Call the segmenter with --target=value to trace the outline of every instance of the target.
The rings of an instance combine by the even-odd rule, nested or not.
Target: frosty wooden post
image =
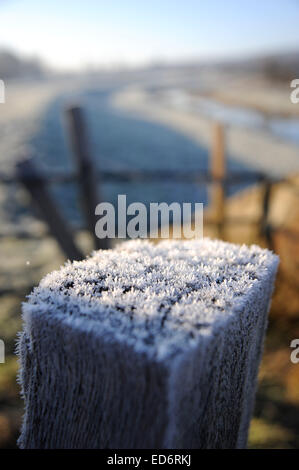
[[[262,203],[261,227],[261,235],[265,237],[266,242],[269,249],[273,248],[273,242],[272,238],[271,225],[269,222],[269,215],[271,203],[271,199],[273,188],[272,182],[266,179],[263,186]]]
[[[82,109],[79,107],[74,106],[69,108],[66,112],[71,143],[78,171],[79,181],[82,199],[82,203],[87,224],[87,226],[93,238],[96,249],[105,249],[109,248],[109,239],[99,239],[95,233],[95,227],[97,220],[95,213],[96,206],[101,202],[99,196],[97,176],[97,170],[92,160],[90,153],[87,131],[87,127],[85,122]]]
[[[114,250],[100,251],[85,261],[70,264],[45,277],[23,307],[24,326],[20,341],[21,371],[20,377],[26,408],[19,446],[25,448],[232,448],[246,447],[248,427],[253,408],[257,373],[261,355],[267,316],[278,260],[271,252],[254,246],[249,248],[206,239],[194,241],[164,241],[157,245],[138,241],[129,242]]]
[[[213,136],[211,158],[211,165],[210,170],[212,179],[211,192],[211,204],[213,215],[217,228],[219,237],[223,238],[223,232],[225,216],[225,187],[224,180],[226,176],[225,142],[224,126],[216,121],[213,128]]]
[[[71,231],[52,198],[47,188],[46,182],[34,164],[32,158],[28,158],[18,162],[16,166],[16,173],[19,180],[24,186],[30,195],[33,203],[37,208],[41,217],[45,220],[51,233],[67,257],[72,260],[79,260],[83,258],[83,256],[75,242]]]

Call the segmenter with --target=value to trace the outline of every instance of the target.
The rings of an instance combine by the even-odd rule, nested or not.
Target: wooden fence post
[[[71,144],[79,177],[79,182],[81,190],[81,198],[87,226],[93,238],[95,247],[98,249],[105,249],[109,248],[109,239],[99,239],[95,233],[95,227],[97,220],[95,213],[95,208],[101,201],[99,195],[96,173],[90,153],[88,142],[87,130],[81,107],[69,107],[66,111]]]
[[[213,129],[213,136],[210,169],[212,179],[210,196],[211,198],[211,203],[213,218],[216,224],[219,238],[223,238],[223,233],[225,217],[225,185],[224,180],[226,176],[225,142],[225,138],[223,125],[219,123],[215,123]]]
[[[46,186],[46,182],[33,163],[32,159],[27,159],[17,163],[16,167],[16,171],[18,179],[23,185],[29,193],[42,218],[44,219],[51,233],[68,259],[73,260],[80,260],[84,258],[83,255],[77,247],[74,241],[72,234],[57,208]]]
[[[270,180],[266,179],[263,186],[262,203],[261,226],[261,235],[265,237],[266,242],[269,249],[273,249],[272,228],[269,222],[269,215],[271,199],[273,186],[272,182]]]
[[[80,271],[76,264],[61,269],[53,278],[50,274],[34,292],[23,307],[25,324],[18,348],[21,358],[20,380],[26,407],[19,444],[21,448],[78,449],[96,448],[101,449],[226,449],[246,447],[248,429],[253,409],[258,368],[260,363],[268,310],[278,262],[276,255],[254,246],[250,248],[205,239],[155,245],[137,241],[122,245],[113,252],[99,252],[82,263]],[[154,276],[148,276],[149,260],[159,257]],[[190,289],[189,277],[194,279],[192,309],[188,300]],[[138,276],[131,276],[134,265],[138,268]],[[198,270],[200,263],[210,269]],[[234,259],[234,269],[226,270]],[[107,294],[109,298],[109,315],[107,315]],[[194,264],[194,251],[199,259]],[[249,271],[244,260],[251,263]],[[257,281],[250,282],[251,273]],[[168,269],[177,264],[179,269]],[[157,289],[157,278],[162,289]]]

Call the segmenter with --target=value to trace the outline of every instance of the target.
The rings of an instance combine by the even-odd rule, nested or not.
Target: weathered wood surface
[[[23,308],[25,324],[20,343],[22,391],[25,397],[26,409],[19,445],[23,448],[237,448],[246,446],[248,429],[254,402],[257,373],[260,361],[268,311],[278,260],[272,253],[254,246],[249,248],[206,239],[195,241],[172,241],[153,244],[146,242],[129,242],[110,252],[100,251],[85,262],[66,266],[45,278]]]
[[[94,244],[97,249],[105,249],[109,248],[109,239],[99,239],[95,233],[95,226],[98,218],[95,215],[95,208],[101,201],[99,190],[99,186],[100,182],[99,173],[96,169],[90,153],[89,142],[87,134],[87,128],[81,107],[71,107],[67,109],[67,118],[71,144],[75,160],[76,167],[78,171],[78,182],[80,186],[82,205],[88,229],[94,240]]]
[[[211,188],[210,190],[211,200],[210,204],[214,220],[218,228],[218,234],[219,238],[223,238],[223,233],[225,218],[225,212],[226,178],[226,167],[225,144],[225,133],[223,125],[219,123],[214,123],[213,133],[212,148],[210,162],[210,169],[212,180]]]
[[[16,169],[17,179],[21,182],[28,192],[30,194],[33,204],[37,209],[41,218],[45,221],[51,233],[68,259],[73,260],[81,260],[83,255],[75,243],[73,235],[65,220],[59,211],[56,204],[48,190],[45,180],[34,164],[32,159],[25,159],[18,162]]]

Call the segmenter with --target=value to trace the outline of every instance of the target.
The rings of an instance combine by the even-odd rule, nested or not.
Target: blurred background
[[[272,249],[280,255],[281,261],[271,312],[259,382],[255,411],[250,430],[249,448],[299,448],[299,365],[291,362],[291,341],[299,336],[299,105],[291,102],[291,81],[299,77],[299,2],[295,0],[186,0],[153,0],[73,1],[0,0],[0,78],[5,84],[5,103],[0,103],[0,338],[6,342],[6,362],[0,365],[0,448],[15,448],[23,407],[16,379],[18,367],[15,352],[16,336],[21,326],[21,302],[46,273],[59,267],[67,257],[79,258],[92,250],[95,244],[82,208],[97,193],[102,200],[116,203],[118,194],[126,194],[128,202],[203,202],[205,206],[204,235],[239,243],[256,244]],[[96,180],[93,194],[86,194],[86,174],[89,183]],[[88,150],[90,155],[84,165],[81,160]],[[82,112],[77,120],[74,106]]]

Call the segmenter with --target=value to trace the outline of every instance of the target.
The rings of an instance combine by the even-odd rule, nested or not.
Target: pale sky
[[[38,56],[52,66],[64,69],[71,69],[94,65],[102,65],[125,64],[138,65],[158,60],[177,61],[199,59],[215,59],[229,57],[240,57],[267,52],[299,49],[299,1],[294,0],[51,0],[0,0],[0,47],[10,48],[30,56]]]

